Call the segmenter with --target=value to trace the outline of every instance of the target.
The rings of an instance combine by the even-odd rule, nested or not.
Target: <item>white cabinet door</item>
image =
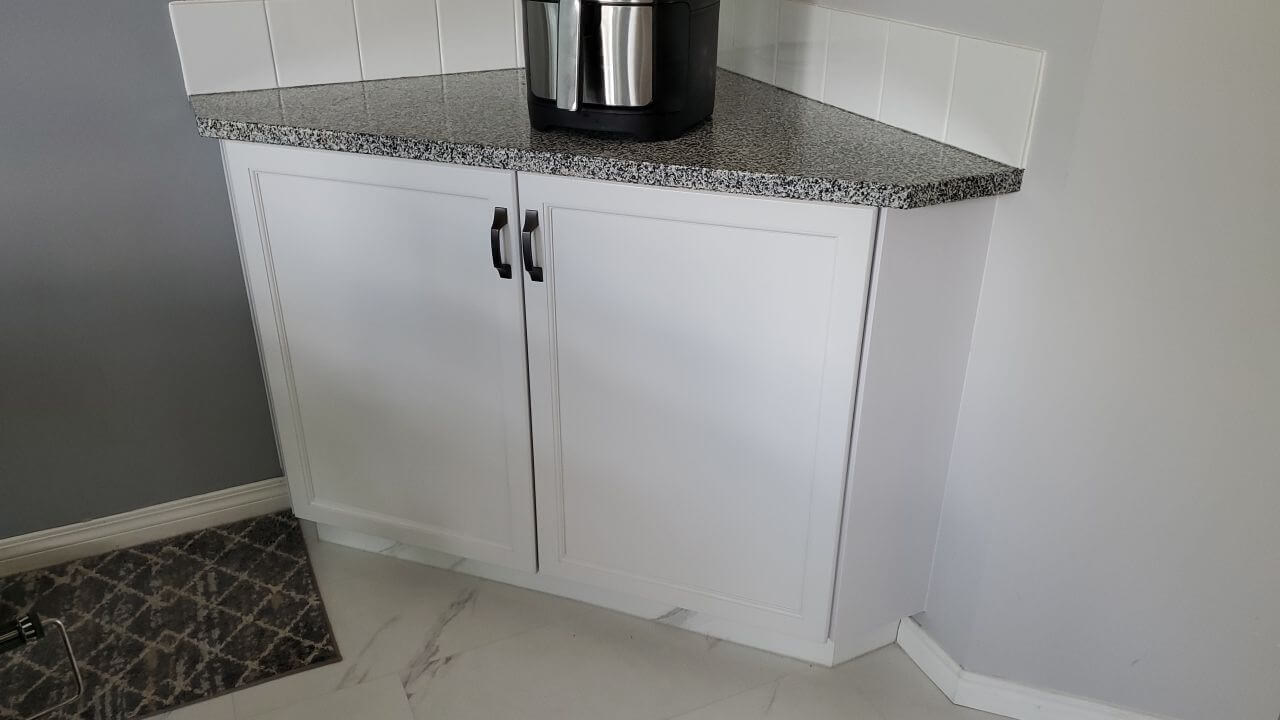
[[[513,173],[291,148],[225,142],[224,157],[276,421],[280,448],[296,511],[301,517],[510,567],[532,570],[536,565],[521,281],[518,262],[512,279],[501,278],[491,261],[490,228],[498,207],[516,216]],[[502,259],[513,258],[515,228],[500,231]]]
[[[814,640],[827,637],[860,344],[876,215],[873,209],[731,196],[520,174],[521,211],[537,211],[540,227],[531,237],[535,263],[545,271],[543,282],[525,282],[540,565],[543,572]]]

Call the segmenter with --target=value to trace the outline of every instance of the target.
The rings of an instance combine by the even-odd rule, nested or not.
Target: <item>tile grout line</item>
[[[720,698],[711,701],[687,710],[681,711],[674,715],[667,716],[661,720],[678,720],[685,717],[716,704],[733,699],[767,686],[780,684],[785,679],[793,675],[790,673],[783,673],[772,679]]]
[[[1028,163],[1035,123],[1039,113],[1041,102],[1041,97],[1047,60],[1047,54],[1043,51],[1039,51],[1039,58],[1034,89],[1034,94],[1031,111],[1027,120],[1026,131],[1022,149],[1020,167],[1025,169]]]
[[[435,17],[435,26],[437,38],[438,49],[437,54],[440,68],[438,73],[446,75],[445,61],[443,24],[441,8],[442,0],[432,0]]]
[[[355,6],[357,0],[348,0],[348,4],[350,8],[357,53],[357,58],[360,80],[367,80],[365,69],[364,51],[363,44],[361,40],[360,25]]]
[[[943,125],[939,140],[945,143],[948,139],[951,122],[951,114],[954,102],[956,77],[957,77],[961,36],[955,35],[952,39],[953,44],[951,73],[947,96],[947,101]]]
[[[884,30],[884,41],[881,56],[880,78],[874,118],[879,121],[882,114],[883,106],[883,101],[886,89],[887,72],[892,26],[892,21],[884,20],[885,25]]]
[[[275,79],[275,87],[280,88],[280,76],[276,56],[275,39],[269,14],[267,11],[267,0],[261,0],[264,21],[268,35],[268,46],[271,57],[272,68]]]
[[[818,7],[826,12],[826,21],[823,30],[823,51],[820,69],[821,75],[817,93],[818,97],[814,98],[822,101],[826,94],[826,86],[828,74],[828,61],[830,49],[832,17],[833,10],[819,6]]]
[[[828,8],[828,20],[826,28],[826,39],[823,56],[822,65],[822,80],[820,88],[818,100],[828,104],[833,104],[828,101],[828,93],[827,86],[830,75],[830,55],[832,31],[834,15],[838,11]]]

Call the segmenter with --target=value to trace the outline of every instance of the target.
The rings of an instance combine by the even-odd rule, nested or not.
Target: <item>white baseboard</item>
[[[291,503],[285,478],[274,478],[228,489],[148,507],[116,515],[0,540],[0,576],[7,575],[93,555],[289,508]]]
[[[1100,702],[1027,686],[963,670],[911,617],[900,623],[897,644],[948,698],[957,705],[1020,720],[1169,720],[1161,717],[1119,708]]]

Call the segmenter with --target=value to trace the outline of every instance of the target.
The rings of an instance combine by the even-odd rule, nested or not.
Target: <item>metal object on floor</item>
[[[84,684],[78,663],[69,636],[63,623],[56,619],[42,619],[34,612],[12,620],[0,623],[0,653],[10,651],[38,641],[46,636],[48,628],[55,628],[61,639],[74,676],[76,691],[74,695],[29,717],[28,720],[36,720],[74,703],[84,694]]]

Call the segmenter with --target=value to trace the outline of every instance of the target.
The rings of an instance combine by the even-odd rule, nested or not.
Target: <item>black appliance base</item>
[[[585,108],[575,111],[566,111],[549,104],[545,105],[536,101],[529,104],[530,124],[536,130],[542,131],[560,128],[622,134],[641,140],[648,141],[672,139],[680,136],[709,117],[711,113],[678,113],[650,114],[635,112],[615,112]]]

